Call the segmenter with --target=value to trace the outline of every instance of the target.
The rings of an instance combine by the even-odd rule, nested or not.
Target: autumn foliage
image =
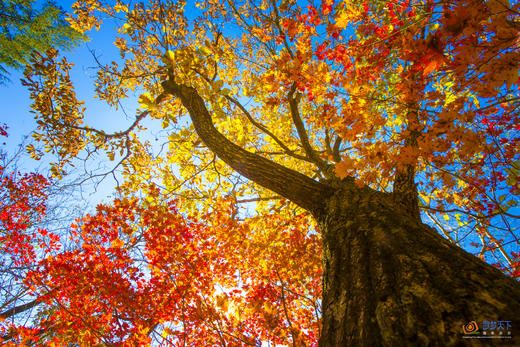
[[[276,215],[271,220],[238,222],[232,218],[234,211],[229,201],[224,198],[210,215],[184,217],[178,213],[175,201],[143,201],[125,199],[114,201],[111,206],[99,205],[96,214],[85,217],[72,226],[71,239],[74,248],[43,260],[38,269],[27,276],[26,283],[41,294],[40,300],[52,307],[52,314],[39,324],[37,338],[61,344],[71,342],[83,344],[112,344],[122,341],[127,345],[148,344],[152,341],[174,345],[220,344],[232,338],[240,344],[253,345],[260,339],[283,342],[288,335],[302,341],[316,341],[318,331],[316,299],[319,295],[319,242],[316,234],[309,234],[305,217],[300,215],[281,222]],[[312,252],[316,255],[314,261],[303,264],[293,260],[305,256]],[[266,234],[253,240],[249,235],[256,233]],[[153,191],[150,196],[158,198],[157,193]],[[285,247],[290,239],[291,247]],[[301,322],[306,322],[304,331]]]
[[[17,170],[12,164],[16,161],[17,157],[11,157],[1,148],[0,153],[0,251],[2,255],[0,261],[1,279],[2,283],[0,287],[3,293],[1,297],[0,306],[2,320],[12,315],[10,310],[21,302],[25,302],[33,300],[27,292],[27,286],[22,282],[31,268],[38,265],[38,261],[60,248],[59,239],[55,234],[37,227],[38,223],[45,219],[46,214],[47,190],[51,181],[39,173],[23,173]],[[1,334],[6,334],[12,325],[7,320],[0,330]],[[3,124],[0,128],[0,137],[8,137],[8,127]]]
[[[31,235],[26,233],[27,229],[34,223],[40,220],[45,214],[45,202],[46,198],[45,189],[49,184],[47,179],[43,176],[39,174],[23,174],[19,172],[11,172],[3,165],[7,160],[7,154],[0,151],[1,158],[3,162],[0,166],[0,176],[1,180],[0,187],[0,222],[2,233],[0,237],[0,245],[4,253],[9,254],[15,266],[23,265],[31,262],[35,257],[34,247],[30,242],[39,239],[40,247],[44,247],[48,240],[45,239],[46,234],[44,230],[39,230]],[[0,128],[0,136],[7,136],[6,126]]]
[[[10,324],[12,339],[33,339],[58,344],[189,345],[256,345],[262,341],[294,346],[317,345],[321,327],[321,236],[311,213],[238,174],[200,140],[181,101],[166,90],[164,80],[196,90],[205,103],[216,129],[240,148],[324,183],[344,178],[382,192],[403,191],[425,221],[438,229],[450,242],[469,251],[513,277],[520,278],[519,235],[518,231],[520,184],[519,3],[505,0],[440,2],[428,1],[328,1],[304,4],[296,1],[205,1],[192,8],[191,4],[156,1],[132,5],[83,0],[76,3],[69,22],[80,32],[102,28],[108,17],[119,25],[115,44],[123,57],[99,67],[95,89],[97,98],[119,111],[132,95],[138,95],[138,108],[129,126],[111,134],[88,125],[88,111],[77,97],[69,73],[73,65],[55,51],[33,56],[33,64],[26,68],[24,83],[30,90],[39,130],[33,135],[56,160],[51,173],[60,179],[79,156],[106,156],[114,169],[98,175],[118,175],[118,199],[77,220],[60,242],[68,246],[37,263],[23,281],[48,311],[35,327]],[[31,204],[47,181],[35,174],[18,180],[4,179],[1,187],[11,194],[0,216],[11,231],[0,239],[0,246],[25,264],[31,263],[31,250],[20,252],[20,243],[28,244],[30,237],[23,234],[28,212],[44,210],[44,204]],[[58,238],[41,231],[33,236],[42,249],[57,249]],[[32,144],[27,148],[36,159],[44,155]],[[146,132],[150,126],[155,142]]]

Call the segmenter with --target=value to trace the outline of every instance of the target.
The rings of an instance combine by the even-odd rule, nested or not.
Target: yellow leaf
[[[176,61],[175,59],[175,55],[173,51],[169,50],[168,50],[165,56],[166,56],[166,57],[170,64],[175,62]]]
[[[226,294],[221,294],[223,295],[218,295],[216,299],[218,308],[224,311],[227,311],[228,309],[229,303]]]
[[[170,328],[166,327],[163,330],[162,334],[161,334],[163,338],[167,338],[166,337],[173,334],[173,332]]]
[[[347,27],[349,23],[349,17],[346,11],[342,12],[336,17],[336,26],[341,29],[343,29]]]
[[[119,239],[117,239],[112,242],[112,247],[117,248],[122,248],[120,247],[124,246],[124,241],[118,238]]]
[[[150,94],[148,93],[144,93],[139,97],[138,101],[141,105],[142,108],[147,109],[154,109],[156,106],[154,100]]]
[[[117,3],[114,7],[113,7],[116,12],[128,12],[128,10],[127,6]]]
[[[264,304],[264,309],[266,313],[271,314],[273,313],[273,307],[271,303],[267,301]]]
[[[126,23],[123,26],[123,33],[129,34],[133,33],[133,29],[130,24]]]
[[[224,83],[222,80],[218,80],[212,83],[212,87],[217,91],[219,91],[222,87]]]
[[[221,94],[224,95],[229,95],[230,93],[230,89],[228,88],[224,88],[221,90]]]
[[[352,169],[354,164],[353,160],[347,157],[343,159],[343,160],[336,164],[334,171],[336,176],[342,179],[350,175],[349,174],[349,173]]]

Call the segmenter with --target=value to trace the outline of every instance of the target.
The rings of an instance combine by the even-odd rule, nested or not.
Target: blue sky
[[[97,70],[97,64],[94,55],[101,64],[109,63],[120,58],[119,51],[113,44],[116,34],[116,22],[109,20],[104,20],[100,31],[88,31],[89,41],[70,51],[62,51],[60,55],[65,56],[68,62],[75,64],[70,73],[75,90],[77,99],[85,102],[85,124],[103,130],[108,133],[127,128],[132,122],[139,104],[138,103],[139,91],[129,93],[129,97],[123,102],[124,112],[120,109],[116,111],[104,102],[94,98],[95,92],[95,81]],[[24,138],[28,136],[35,130],[37,125],[30,111],[31,102],[28,89],[22,85],[23,72],[10,69],[10,82],[0,87],[4,102],[4,106],[0,112],[0,124],[7,123],[9,136],[4,142],[6,142],[5,150],[10,153],[16,152]],[[115,186],[115,181],[109,177],[104,180],[102,185],[94,193],[91,185],[82,185],[81,190],[86,193],[85,198],[91,201],[94,205],[102,201],[108,202]],[[49,162],[55,161],[56,158],[51,155],[44,155],[41,161],[30,160],[28,155],[18,162],[20,171],[36,171],[47,174]],[[74,2],[70,0],[57,0],[56,3],[69,13]],[[108,161],[106,157],[100,156],[100,161]],[[196,10],[192,4],[190,11]]]
[[[113,110],[103,102],[94,98],[94,82],[96,74],[94,53],[101,63],[106,63],[119,56],[119,51],[113,44],[115,32],[113,23],[105,22],[101,31],[92,31],[88,33],[90,41],[68,52],[62,52],[66,57],[68,61],[75,64],[71,72],[71,79],[74,84],[77,98],[84,101],[87,110],[85,116],[88,125],[102,129],[108,132],[124,128],[130,122],[122,112]],[[22,85],[23,72],[10,69],[10,81],[0,87],[4,106],[0,112],[0,123],[7,123],[9,136],[6,141],[6,150],[11,153],[15,152],[25,137],[31,134],[36,128],[36,123],[33,116],[30,112],[30,106],[31,102],[27,88]],[[20,170],[35,170],[45,172],[48,163],[54,159],[45,155],[41,161],[22,160]],[[114,181],[109,179],[98,190],[95,195],[90,197],[94,202],[98,202],[113,192]],[[125,106],[127,112],[132,117],[137,106],[137,96],[129,98]],[[58,1],[59,5],[63,7],[66,11],[70,11],[73,1]]]

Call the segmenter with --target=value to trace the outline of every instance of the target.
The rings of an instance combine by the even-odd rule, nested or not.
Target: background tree
[[[107,208],[101,207],[98,215],[81,223],[82,239],[78,241],[78,251],[45,262],[29,278],[38,289],[55,283],[56,294],[48,298],[63,312],[55,326],[81,327],[81,339],[97,342],[138,339],[144,341],[160,329],[169,343],[184,343],[193,337],[198,344],[254,344],[255,337],[287,344],[314,343],[318,335],[321,346],[419,344],[453,345],[460,343],[462,326],[471,320],[520,322],[514,317],[520,306],[520,287],[515,280],[461,249],[465,239],[481,243],[479,256],[514,276],[518,275],[517,197],[518,191],[518,5],[504,2],[366,2],[309,4],[307,9],[292,1],[199,2],[201,18],[189,19],[185,3],[155,1],[128,5],[81,1],[75,5],[74,29],[90,30],[107,17],[121,21],[120,36],[115,42],[125,62],[100,66],[96,87],[97,97],[116,107],[134,89],[140,94],[140,107],[130,127],[110,134],[83,124],[85,111],[76,97],[68,73],[71,65],[52,51],[34,58],[34,64],[27,69],[25,82],[30,88],[40,128],[36,138],[60,158],[53,169],[58,178],[77,155],[104,150],[126,178],[118,190],[127,198]],[[124,302],[154,294],[140,280],[139,269],[124,271],[131,258],[116,249],[146,252],[140,259],[154,272],[154,252],[166,246],[158,276],[175,264],[176,274],[196,268],[203,273],[205,293],[180,295],[187,304],[178,316],[145,315],[135,307],[121,307],[122,299],[88,286],[81,274],[97,273],[87,266],[97,266],[102,283],[122,283],[116,291],[129,293]],[[309,271],[315,270],[315,249],[305,247],[306,252],[282,253],[277,241],[290,248],[299,228],[290,228],[288,235],[275,226],[300,218],[305,240],[320,234],[323,252],[323,274],[321,308],[315,305],[318,292],[304,293],[305,284],[315,273],[301,280],[293,263]],[[167,257],[178,254],[177,242],[191,244],[187,238],[168,245],[172,235],[152,241],[153,228],[182,230],[171,235],[189,234],[176,220],[183,217],[198,241],[221,242],[223,235],[235,235],[234,225],[248,226],[239,243],[211,257],[211,248],[198,243],[180,260]],[[241,288],[232,305],[252,308],[252,326],[230,318],[224,301],[214,300],[220,319],[209,319],[208,298],[218,283],[224,293]],[[150,218],[138,217],[133,227],[122,226],[118,216],[127,210],[143,213],[128,206],[137,196],[164,211],[149,225]],[[251,252],[258,243],[271,251],[265,277],[255,288],[245,260],[250,251],[256,262],[264,254]],[[310,300],[296,306],[321,314],[321,326],[308,321],[308,313],[296,321],[287,303],[287,292]],[[159,119],[164,131],[154,134],[167,142],[161,147],[139,136],[147,119]],[[421,222],[422,216],[431,216],[445,237]],[[242,301],[254,293],[271,304],[261,308],[253,301]],[[156,280],[173,290],[180,275]],[[81,292],[92,296],[95,307],[80,306]],[[218,270],[217,264],[246,264],[230,272]],[[201,217],[215,234],[194,227]],[[109,330],[94,325],[99,321],[113,322]],[[85,258],[86,270],[72,266]],[[92,313],[81,320],[78,307]],[[283,276],[276,277],[279,264],[285,264]],[[178,199],[177,210],[168,204],[174,196]],[[223,211],[231,214],[226,222],[219,219]],[[107,306],[115,310],[110,315],[101,317]],[[257,202],[253,208],[240,208],[246,202]],[[277,243],[261,243],[265,236]],[[205,268],[200,258],[214,264]],[[232,207],[223,209],[223,198]],[[77,338],[65,333],[66,341]]]
[[[33,227],[44,217],[46,210],[46,195],[45,191],[49,184],[48,180],[40,174],[32,173],[24,175],[14,168],[16,161],[16,155],[10,158],[3,148],[0,152],[0,232],[0,246],[2,253],[0,264],[0,271],[2,282],[1,290],[0,313],[2,321],[30,309],[39,303],[28,295],[29,289],[22,284],[25,274],[37,264],[36,248],[45,244],[48,240],[45,236],[51,237],[55,236],[43,230],[37,230]],[[7,136],[7,126],[3,125],[0,129],[0,136]],[[56,243],[55,239],[50,244]],[[2,336],[7,332],[2,331]]]
[[[47,315],[47,308],[25,281],[28,273],[36,269],[39,262],[60,250],[67,249],[67,242],[65,237],[69,232],[69,225],[78,215],[79,211],[75,184],[67,188],[65,182],[53,180],[38,172],[42,169],[29,172],[24,165],[28,159],[23,144],[12,154],[4,146],[0,144],[0,284],[0,338],[10,341],[16,336],[14,327],[24,322],[37,323],[41,317]],[[0,137],[8,137],[8,127],[3,124],[0,128]]]
[[[58,48],[71,49],[77,45],[85,39],[80,33],[73,29],[64,19],[65,12],[53,2],[46,2],[38,9],[35,0],[1,0],[0,5],[0,78],[3,83],[7,78],[9,68],[19,69],[25,66],[31,53],[35,51],[43,53],[51,48]]]

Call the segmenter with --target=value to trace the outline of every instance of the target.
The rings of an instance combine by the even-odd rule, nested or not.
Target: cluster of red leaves
[[[19,339],[35,338],[56,344],[77,343],[84,345],[99,344],[147,345],[154,341],[169,345],[216,345],[225,341],[234,345],[254,345],[258,339],[287,344],[289,340],[317,343],[319,332],[320,261],[318,256],[309,258],[308,254],[319,254],[319,240],[316,234],[309,233],[308,217],[304,215],[295,216],[291,221],[284,221],[274,214],[271,221],[261,221],[274,226],[269,235],[262,235],[263,229],[251,230],[250,223],[242,223],[234,219],[236,212],[229,200],[219,200],[213,214],[196,217],[180,215],[174,201],[159,204],[133,199],[114,200],[111,206],[101,205],[97,207],[97,213],[81,219],[72,228],[70,249],[42,261],[38,269],[27,275],[26,282],[40,299],[51,307],[51,313],[33,331],[19,330]],[[300,263],[304,257],[311,262]]]
[[[30,234],[27,231],[33,223],[40,221],[45,214],[45,205],[46,195],[44,191],[48,184],[48,180],[41,175],[33,173],[29,174],[5,173],[5,168],[0,165],[0,175],[2,176],[0,184],[0,227],[2,231],[0,235],[0,246],[3,252],[10,255],[16,266],[21,266],[29,264],[36,258],[34,250],[34,241],[39,247],[49,250],[55,246],[58,239],[55,235],[44,230],[40,229]]]
[[[2,256],[0,263],[3,271],[12,276],[8,283],[3,283],[1,287],[5,294],[6,301],[1,304],[7,305],[2,307],[2,311],[7,310],[11,305],[19,303],[23,298],[19,297],[25,290],[19,290],[20,280],[25,276],[27,269],[36,266],[40,259],[60,248],[58,236],[44,229],[35,226],[44,219],[46,214],[47,191],[50,181],[41,174],[33,173],[23,174],[17,171],[10,170],[9,165],[10,161],[4,151],[0,149],[0,252]],[[0,332],[3,336],[12,330],[12,322],[7,322],[0,323]],[[0,136],[7,136],[7,127],[3,125],[0,129]],[[28,337],[33,333],[32,329],[20,327]]]
[[[26,266],[32,264],[36,258],[35,246],[47,252],[57,247],[58,238],[53,234],[41,229],[31,230],[31,226],[42,220],[46,211],[46,189],[50,183],[42,174],[30,173],[23,174],[16,171],[10,171],[3,163],[9,163],[5,151],[0,150],[0,173],[0,251],[11,260],[16,267]],[[7,136],[6,125],[0,127],[0,136]]]

